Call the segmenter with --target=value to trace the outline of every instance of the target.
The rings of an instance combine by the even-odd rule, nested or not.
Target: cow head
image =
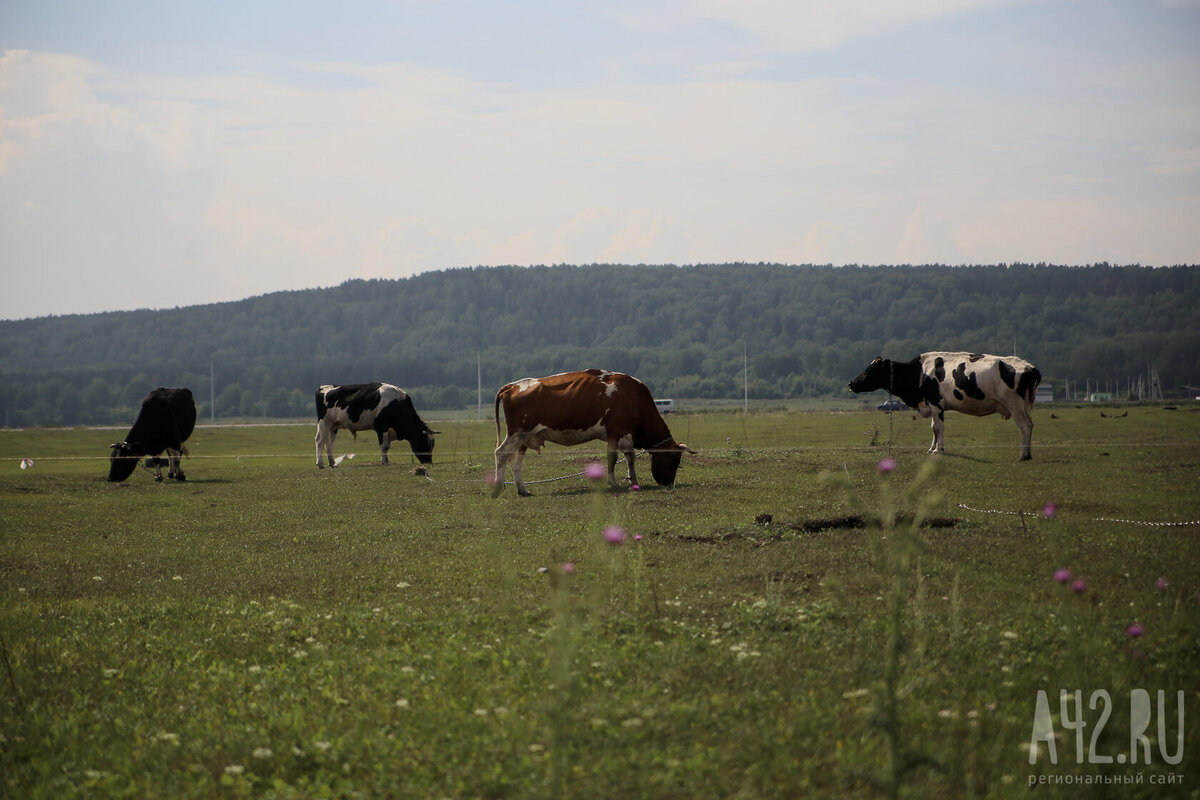
[[[678,443],[668,438],[667,440],[649,449],[652,476],[660,486],[669,487],[673,486],[681,459],[684,452],[694,453],[695,452],[684,443]]]
[[[415,456],[420,464],[432,464],[432,453],[435,442],[435,434],[439,432],[426,428],[424,428],[411,436],[408,440]]]
[[[111,444],[110,470],[107,480],[111,482],[119,482],[128,479],[136,467],[139,455],[127,442]]]
[[[877,356],[862,372],[849,383],[849,389],[855,393],[860,393],[890,388],[892,377],[890,373],[891,362]]]

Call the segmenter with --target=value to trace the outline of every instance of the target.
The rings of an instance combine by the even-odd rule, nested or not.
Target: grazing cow
[[[335,436],[340,429],[350,430],[355,437],[358,431],[372,429],[377,433],[381,454],[381,464],[388,465],[388,452],[392,441],[406,438],[420,464],[431,464],[435,430],[430,429],[417,413],[411,398],[405,391],[394,385],[375,382],[364,384],[339,386],[323,384],[316,392],[315,399],[318,422],[316,436],[316,465],[323,469],[322,454],[323,448],[330,467],[337,466],[332,451]]]
[[[180,456],[188,454],[183,444],[194,430],[197,414],[192,392],[186,388],[160,388],[146,395],[134,424],[123,442],[112,445],[108,481],[117,482],[126,480],[132,474],[139,458],[143,456],[156,456],[163,451],[167,451],[168,477],[181,481],[186,479],[180,467]],[[151,458],[146,465],[155,467],[155,480],[161,482],[163,459]]]
[[[908,362],[898,362],[878,357],[859,375],[849,383],[849,388],[856,393],[885,389],[926,418],[931,418],[933,439],[929,452],[943,452],[944,412],[953,410],[978,417],[998,412],[1004,419],[1013,418],[1021,434],[1020,460],[1031,460],[1032,407],[1041,377],[1036,367],[1021,358],[954,352],[927,352]]]
[[[493,497],[502,491],[506,466],[510,464],[519,495],[530,495],[522,478],[522,462],[526,450],[531,448],[539,452],[546,441],[570,447],[593,440],[606,440],[608,480],[612,488],[619,488],[614,474],[619,452],[626,456],[631,484],[636,486],[635,447],[650,452],[651,473],[658,485],[673,486],[683,451],[694,452],[685,444],[675,442],[647,387],[639,380],[626,374],[592,369],[584,371],[564,373],[542,378],[527,378],[507,384],[498,391],[494,402],[498,444],[496,451]],[[508,435],[500,442],[500,408],[503,404]]]

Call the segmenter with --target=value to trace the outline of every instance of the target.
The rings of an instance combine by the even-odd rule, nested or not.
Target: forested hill
[[[1063,380],[1122,381],[1156,367],[1167,392],[1200,380],[1200,267],[1147,268],[1106,266],[846,267],[737,264],[689,267],[616,265],[472,268],[433,272],[401,280],[353,280],[329,289],[282,292],[222,304],[0,322],[1,420],[17,425],[128,422],[142,395],[159,384],[192,387],[207,419],[213,367],[217,416],[308,416],[316,385],[384,379],[406,387],[424,409],[474,406],[478,360],[486,399],[508,379],[594,366],[629,372],[644,379],[658,395],[688,398],[741,397],[745,351],[751,397],[846,396],[846,383],[876,354],[905,359],[932,348],[1019,354],[1037,364],[1060,394]]]

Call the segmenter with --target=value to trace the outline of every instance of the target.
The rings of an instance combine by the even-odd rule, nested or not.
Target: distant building
[[[1094,392],[1089,395],[1089,402],[1112,402],[1112,395],[1108,392]]]
[[[1052,387],[1048,385],[1040,385],[1037,390],[1035,400],[1036,404],[1050,403],[1054,403],[1054,395]]]

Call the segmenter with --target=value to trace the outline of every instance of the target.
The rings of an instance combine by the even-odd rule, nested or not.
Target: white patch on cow
[[[542,442],[550,442],[564,446],[575,446],[592,440],[605,440],[607,436],[607,431],[602,419],[588,428],[578,429],[555,430],[540,424],[527,434],[530,440],[537,440],[539,449]]]
[[[540,380],[536,378],[524,378],[513,382],[509,385],[516,387],[518,392],[524,392],[535,388],[540,385]]]

